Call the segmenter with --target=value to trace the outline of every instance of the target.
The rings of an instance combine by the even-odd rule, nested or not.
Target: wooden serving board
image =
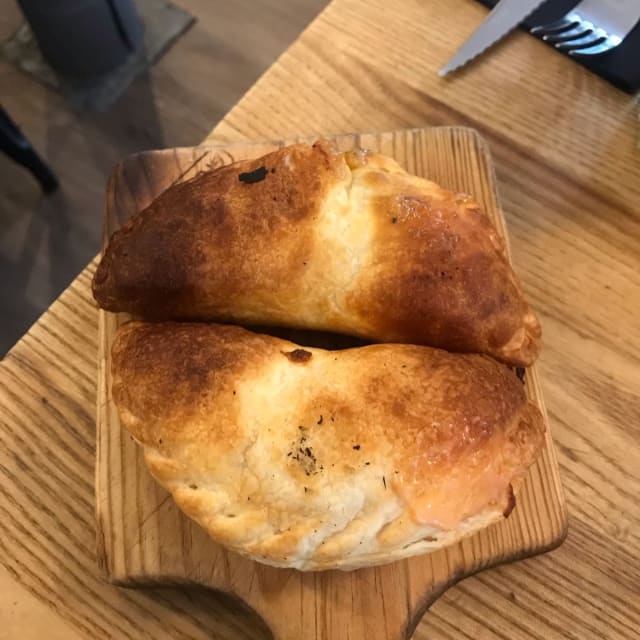
[[[461,578],[493,565],[530,556],[557,547],[565,537],[567,522],[556,457],[548,427],[545,451],[529,474],[517,500],[517,506],[509,518],[445,550],[378,567],[349,572],[338,571],[306,573],[263,566],[220,548],[178,510],[168,493],[156,484],[146,470],[139,449],[120,425],[111,396],[110,349],[116,328],[128,317],[100,311],[96,489],[98,561],[108,580],[120,585],[167,584],[200,584],[239,597],[263,618],[277,640],[336,640],[365,637],[369,640],[395,640],[410,637],[421,616],[438,595]],[[491,217],[502,235],[507,235],[498,202],[493,168],[487,147],[473,130],[461,128],[431,128],[370,134],[339,135],[331,138],[340,150],[362,145],[394,157],[410,172],[428,177],[450,189],[473,194]],[[258,157],[295,139],[285,141],[250,143],[146,152],[127,158],[116,167],[107,188],[105,238],[170,185],[195,175],[199,171],[245,158]],[[526,374],[527,395],[545,412],[535,365]]]

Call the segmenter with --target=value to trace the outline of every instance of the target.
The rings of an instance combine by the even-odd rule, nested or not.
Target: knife
[[[500,0],[483,22],[443,68],[439,72],[439,76],[443,77],[450,72],[464,65],[499,40],[516,27],[532,13],[545,0]]]

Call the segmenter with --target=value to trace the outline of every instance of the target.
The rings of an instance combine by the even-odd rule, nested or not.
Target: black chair
[[[11,119],[4,109],[0,105],[0,149],[16,162],[28,169],[38,181],[44,193],[50,193],[58,189],[58,180],[49,167],[39,156],[17,126]]]

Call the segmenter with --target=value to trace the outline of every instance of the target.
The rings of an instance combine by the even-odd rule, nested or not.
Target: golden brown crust
[[[531,364],[539,350],[540,327],[506,258],[503,244],[485,213],[467,195],[450,193],[428,180],[409,175],[390,158],[357,150],[343,154],[332,153],[327,143],[320,142],[313,146],[291,145],[257,160],[241,162],[206,173],[169,189],[113,236],[93,282],[94,295],[101,306],[112,311],[127,311],[152,319],[202,319],[337,331],[377,341],[426,344],[457,351],[487,353],[509,364]]]
[[[145,449],[145,458],[154,476],[172,492],[178,505],[223,545],[268,564],[306,569],[349,568],[384,562],[438,548],[503,517],[526,470],[539,454],[544,438],[540,412],[527,401],[517,374],[485,356],[450,354],[440,350],[408,345],[377,345],[340,351],[313,349],[232,326],[177,323],[131,323],[120,329],[113,347],[113,395],[123,424]]]
[[[469,196],[446,191],[435,184],[395,170],[395,162],[384,171],[384,158],[378,155],[373,164],[366,155],[349,163],[354,172],[352,191],[359,189],[365,192],[368,208],[375,213],[378,223],[375,227],[367,262],[363,265],[360,286],[351,293],[350,304],[362,318],[374,318],[375,331],[390,341],[417,342],[461,352],[497,353],[523,325],[530,310],[507,259],[504,244],[486,215]],[[522,353],[524,361],[533,359],[536,354],[527,347]],[[531,334],[540,337],[534,320]]]
[[[327,190],[340,174],[340,160],[329,153],[323,144],[312,146],[296,145],[288,147],[286,153],[275,152],[261,159],[241,162],[203,173],[166,191],[147,208],[114,233],[92,283],[94,295],[103,308],[113,311],[125,310],[151,318],[185,317],[194,319],[214,317],[232,319],[234,309],[242,305],[248,294],[257,306],[286,296],[289,288],[295,289],[304,278],[304,263],[313,252],[314,237],[313,228]],[[240,177],[254,173],[264,166],[267,176],[256,183],[241,181]],[[348,178],[348,170],[343,166],[344,177]]]

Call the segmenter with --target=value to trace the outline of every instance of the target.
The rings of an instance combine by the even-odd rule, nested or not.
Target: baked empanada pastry
[[[543,446],[543,419],[538,409],[528,401],[516,373],[487,356],[450,353],[426,347],[395,344],[375,345],[338,351],[302,347],[281,339],[226,325],[132,322],[119,329],[112,353],[113,396],[123,425],[144,449],[145,460],[153,476],[171,492],[178,506],[223,546],[265,564],[304,570],[349,569],[383,563],[442,548],[506,516],[515,504],[514,493]]]
[[[110,311],[127,311],[148,319],[192,319],[325,330],[358,336],[372,341],[425,344],[453,351],[487,353],[508,364],[529,365],[539,350],[540,328],[507,259],[503,242],[479,205],[467,195],[449,192],[431,181],[408,174],[393,159],[361,150],[335,154],[324,141],[311,146],[299,144],[280,149],[257,160],[244,161],[203,173],[168,189],[112,236],[92,284],[98,305]]]

